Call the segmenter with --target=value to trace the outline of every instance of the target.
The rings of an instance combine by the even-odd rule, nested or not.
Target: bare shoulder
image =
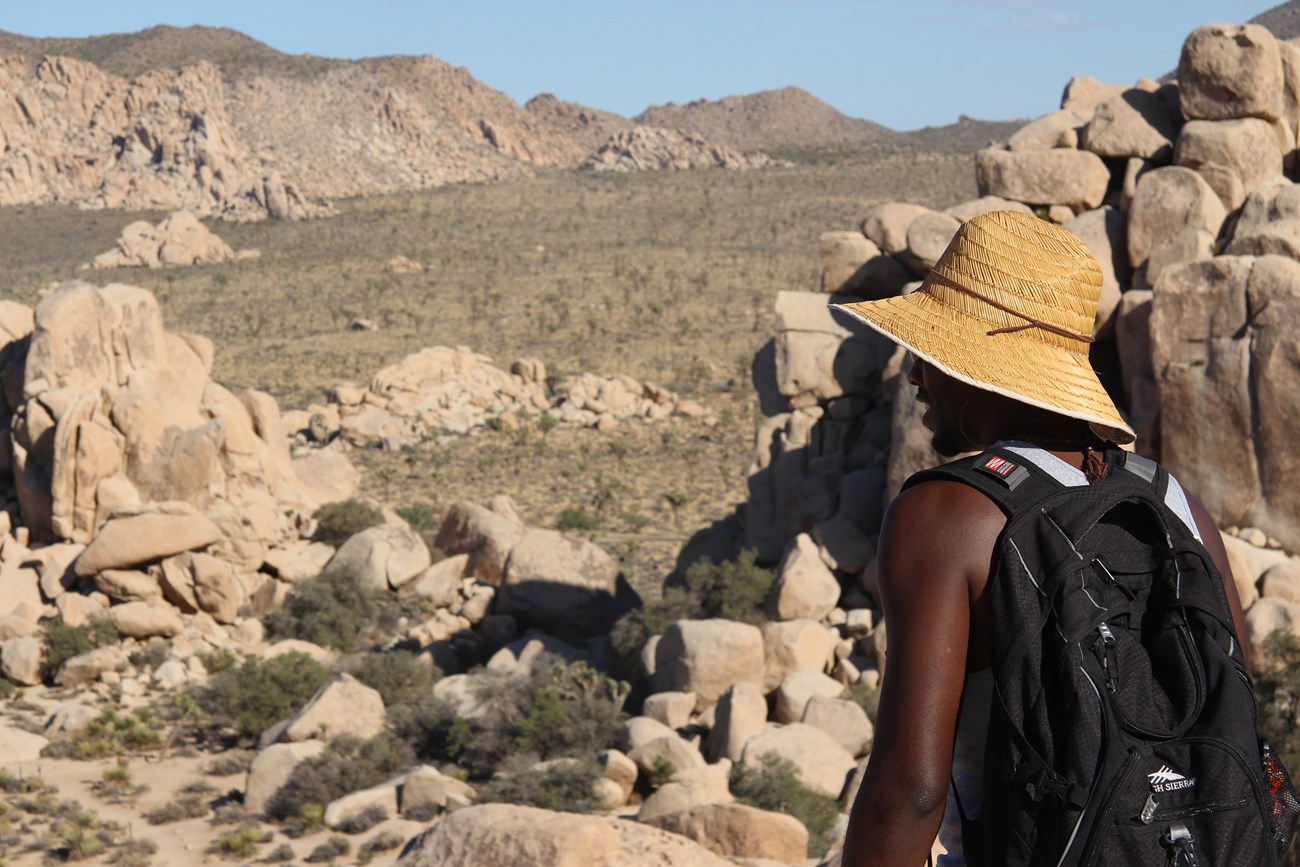
[[[986,568],[997,537],[1005,525],[1005,516],[999,507],[985,495],[971,486],[954,481],[934,480],[924,482],[906,490],[893,500],[886,512],[881,537],[881,556],[916,558],[926,561],[937,559],[967,563],[973,555],[981,567]]]

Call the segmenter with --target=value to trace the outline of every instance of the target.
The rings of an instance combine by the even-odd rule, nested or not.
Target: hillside
[[[844,148],[904,143],[901,134],[873,122],[849,117],[801,88],[788,87],[744,96],[730,96],[716,101],[696,100],[681,106],[672,103],[648,108],[634,119],[638,124],[692,130],[720,144],[741,150],[794,150],[828,148]]]
[[[1265,27],[1278,38],[1287,40],[1300,37],[1300,0],[1292,0],[1272,8],[1252,18],[1249,23],[1259,24]]]

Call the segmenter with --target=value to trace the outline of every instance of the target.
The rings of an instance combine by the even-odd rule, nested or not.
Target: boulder
[[[829,666],[837,639],[827,628],[817,621],[807,619],[765,623],[762,628],[764,647],[765,672],[762,685],[765,693],[775,689],[791,672],[802,671],[824,672]]]
[[[659,692],[647,697],[643,703],[643,714],[661,722],[673,729],[684,729],[690,722],[696,703],[696,696],[688,692]]]
[[[1059,149],[1015,152],[992,149],[979,150],[976,157],[977,185],[981,195],[994,195],[1034,205],[1067,205],[1077,212],[1098,207],[1104,199],[1110,180],[1109,172],[1101,158],[1089,151]]]
[[[40,632],[41,628],[38,624],[26,618],[11,614],[0,615],[0,644],[14,638],[32,635]]]
[[[506,562],[512,548],[526,532],[523,525],[475,503],[460,500],[448,510],[435,541],[436,547],[448,556],[465,554],[469,557],[464,574],[498,585],[502,582]]]
[[[34,622],[43,608],[43,602],[40,589],[40,574],[37,570],[20,566],[17,560],[7,560],[0,563],[0,615],[16,614]]]
[[[719,619],[704,620],[679,620],[669,624],[656,648],[656,681],[660,691],[694,692],[697,696],[696,711],[711,706],[728,687],[741,682],[761,685],[764,672],[764,650],[762,633],[756,626]]]
[[[1204,229],[1188,227],[1179,232],[1169,239],[1152,250],[1143,271],[1143,283],[1150,288],[1158,284],[1160,276],[1166,268],[1185,262],[1191,262],[1212,258],[1215,254],[1215,237]]]
[[[45,737],[19,728],[11,722],[4,721],[0,723],[0,755],[4,755],[4,761],[8,764],[37,762],[41,759],[43,750],[50,743]]]
[[[724,758],[733,761],[740,761],[747,740],[765,730],[767,717],[767,703],[761,690],[753,684],[741,682],[724,691],[716,706],[714,724],[705,743],[705,754],[712,763]]]
[[[1263,573],[1260,581],[1260,596],[1279,598],[1290,603],[1300,603],[1300,559],[1290,558],[1270,567]]]
[[[1065,87],[1060,108],[1086,120],[1092,118],[1098,106],[1106,100],[1123,94],[1128,88],[1120,84],[1104,83],[1091,76],[1081,75],[1072,77]]]
[[[956,218],[940,212],[927,211],[911,221],[907,233],[907,249],[902,255],[907,264],[919,273],[926,273],[935,265],[951,241],[962,222]]]
[[[880,248],[859,231],[832,231],[823,233],[819,238],[818,250],[821,262],[821,291],[826,294],[862,295],[866,274],[863,266],[869,261],[882,255]]]
[[[851,754],[832,737],[818,728],[804,723],[796,723],[780,727],[772,726],[749,740],[746,745],[741,760],[743,765],[760,768],[764,755],[773,754],[794,763],[804,784],[818,792],[838,799],[843,791],[848,774],[856,767],[856,762]]]
[[[106,672],[118,671],[126,666],[128,662],[126,655],[117,646],[104,646],[75,656],[65,661],[55,674],[54,681],[57,686],[77,686],[91,682]]]
[[[629,797],[638,777],[638,769],[635,763],[625,754],[618,750],[611,749],[603,751],[598,758],[604,777],[619,786],[622,796],[622,802],[625,803]]]
[[[512,547],[505,566],[503,582],[496,598],[495,612],[512,616],[524,627],[531,625],[557,635],[588,635],[606,632],[610,624],[635,603],[635,593],[621,579],[617,564],[603,549],[588,540],[564,535],[556,531],[529,527]]]
[[[706,762],[697,748],[674,733],[670,735],[654,739],[631,750],[627,755],[637,766],[641,774],[647,778],[653,776],[665,762],[675,771],[685,771],[706,766]]]
[[[1283,116],[1285,96],[1281,55],[1275,37],[1265,27],[1255,24],[1206,24],[1193,31],[1184,42],[1177,71],[1181,114],[1190,120],[1218,120],[1252,117],[1274,120]]]
[[[399,791],[401,812],[405,814],[414,808],[433,806],[440,811],[453,806],[471,803],[476,799],[476,793],[472,786],[460,780],[443,774],[433,767],[422,766],[407,774]]]
[[[0,673],[10,681],[21,686],[32,686],[42,682],[42,670],[44,655],[44,640],[38,635],[28,635],[6,639],[0,647]]]
[[[662,722],[649,716],[630,717],[624,724],[623,732],[621,736],[621,744],[627,752],[632,752],[655,740],[677,736],[676,731]]]
[[[234,623],[246,595],[244,587],[236,577],[230,563],[205,554],[181,555],[187,562],[193,582],[193,591],[198,609],[210,614],[218,623],[227,624]]]
[[[659,816],[668,815],[705,804],[731,803],[734,799],[729,790],[728,783],[732,762],[723,761],[718,764],[698,767],[674,773],[670,778],[643,802],[637,814],[638,821],[647,821]]]
[[[294,770],[302,761],[319,755],[325,750],[325,742],[320,739],[300,742],[274,744],[260,751],[254,758],[247,771],[243,802],[244,811],[254,816],[261,815],[272,798],[288,780]]]
[[[361,790],[349,793],[331,802],[326,807],[323,818],[326,826],[334,830],[363,813],[377,807],[390,817],[398,814],[399,792],[402,780],[398,778]]]
[[[1024,213],[1032,213],[1032,209],[1025,204],[996,196],[987,195],[945,209],[944,213],[954,217],[963,222],[972,219],[977,216],[997,210],[1012,210]]]
[[[464,577],[469,560],[469,554],[459,554],[446,557],[431,566],[410,585],[410,592],[425,598],[436,608],[450,608],[459,598],[461,582]]]
[[[75,573],[81,576],[91,576],[106,569],[125,568],[158,561],[181,552],[199,550],[219,541],[223,537],[215,523],[186,504],[169,504],[166,511],[149,511],[115,517],[102,526],[75,562]]]
[[[821,558],[817,545],[808,534],[800,533],[795,539],[778,568],[778,576],[767,600],[768,616],[780,621],[804,619],[821,620],[837,605],[841,593],[839,582]]]
[[[1107,206],[1084,212],[1062,226],[1084,242],[1101,267],[1103,280],[1093,330],[1094,337],[1108,338],[1114,334],[1113,317],[1122,292],[1129,286],[1131,275],[1128,258],[1125,215],[1119,210]]]
[[[1234,224],[1233,239],[1254,234],[1266,228],[1273,222],[1300,219],[1300,187],[1293,183],[1288,178],[1279,175],[1263,182],[1248,196]]]
[[[1278,597],[1263,597],[1245,613],[1247,639],[1252,650],[1252,658],[1257,660],[1264,656],[1264,646],[1268,638],[1279,630],[1293,634],[1300,631],[1300,605]]]
[[[115,602],[144,601],[162,598],[162,590],[156,578],[144,572],[131,570],[108,569],[95,574],[94,587]]]
[[[1159,455],[1159,405],[1151,359],[1151,342],[1149,324],[1153,293],[1149,290],[1133,290],[1123,294],[1117,311],[1115,335],[1125,393],[1131,408],[1130,423],[1137,435],[1136,448],[1140,454],[1150,457]]]
[[[1099,104],[1087,125],[1082,138],[1081,147],[1102,157],[1111,158],[1126,158],[1133,157],[1167,163],[1172,155],[1173,144],[1179,133],[1180,119],[1172,92],[1152,93],[1132,88],[1122,94],[1107,98]]]
[[[1174,164],[1195,170],[1218,195],[1227,210],[1232,211],[1241,206],[1247,197],[1262,184],[1280,174],[1283,169],[1283,153],[1273,128],[1268,122],[1257,118],[1212,121],[1198,120],[1190,121],[1182,128],[1174,154]]]
[[[550,867],[658,867],[667,863],[679,867],[734,867],[730,863],[687,838],[637,823],[605,817],[552,812],[530,807],[502,804],[487,804],[458,809],[407,844],[397,862],[397,867],[440,867],[453,864],[459,867],[505,867],[509,865],[546,865]]]
[[[302,653],[324,666],[329,667],[333,665],[337,657],[336,652],[307,641],[299,639],[284,639],[262,649],[258,654],[264,661],[289,653]]]
[[[871,748],[874,736],[874,726],[862,706],[853,701],[832,696],[814,695],[806,703],[801,722],[816,727],[829,735],[849,753],[855,757],[867,754]]]
[[[790,673],[777,688],[773,720],[785,724],[800,722],[803,718],[809,700],[815,696],[837,698],[844,693],[844,686],[833,678],[817,671],[803,671]]]
[[[356,533],[344,542],[325,567],[322,574],[330,576],[345,576],[376,589],[397,589],[423,573],[432,564],[428,548],[419,534],[406,527],[384,524]]]
[[[1183,264],[1166,269],[1154,294],[1150,323],[1152,363],[1159,391],[1163,463],[1194,493],[1221,524],[1258,527],[1289,550],[1300,550],[1300,463],[1287,445],[1296,427],[1292,396],[1300,386],[1300,360],[1293,335],[1300,330],[1300,262],[1276,256],[1250,257],[1219,256],[1212,260]],[[1213,469],[1231,465],[1233,472],[1226,474]]]
[[[131,602],[111,607],[108,614],[118,632],[124,636],[139,639],[145,639],[153,637],[171,637],[180,633],[184,627],[184,623],[174,609],[159,600],[155,603],[145,602]]]
[[[1224,252],[1228,255],[1237,256],[1253,256],[1278,255],[1293,259],[1300,259],[1300,219],[1283,219],[1263,225],[1247,233],[1237,230]]]
[[[280,737],[282,741],[296,742],[342,734],[350,734],[365,740],[376,736],[385,730],[385,708],[379,692],[365,685],[348,674],[342,673],[320,689],[290,721]]]
[[[803,864],[806,860],[809,834],[803,824],[792,816],[733,803],[704,805],[649,819],[648,824],[694,840],[716,854],[732,858],[765,859],[783,864]]]
[[[1079,130],[1087,120],[1069,111],[1062,109],[1040,117],[1021,127],[1008,138],[1006,143],[1007,149],[1012,151],[1031,150],[1042,150],[1056,148],[1077,148],[1079,140]]]
[[[1142,175],[1136,186],[1128,215],[1127,233],[1129,260],[1134,269],[1145,265],[1152,251],[1188,228],[1202,230],[1216,237],[1224,221],[1226,210],[1221,199],[1197,172],[1181,166],[1169,166],[1151,170]]]
[[[913,219],[924,213],[928,213],[929,209],[923,206],[904,202],[888,202],[871,207],[867,212],[861,224],[862,233],[875,244],[884,254],[895,254],[904,253],[907,249],[907,233]]]

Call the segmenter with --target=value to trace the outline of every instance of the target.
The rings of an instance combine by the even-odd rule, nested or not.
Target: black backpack
[[[969,864],[1004,865],[1142,865],[1266,867],[1280,863],[1300,809],[1286,773],[1258,735],[1256,702],[1219,573],[1187,525],[1164,504],[1169,475],[1154,462],[1116,450],[1107,454],[1108,475],[1094,485],[1068,488],[1013,451],[997,449],[912,476],[905,487],[937,478],[973,485],[998,503],[1009,517],[997,545],[988,587],[993,613],[992,671],[995,687],[986,754],[983,813],[974,823],[963,818],[963,843]]]

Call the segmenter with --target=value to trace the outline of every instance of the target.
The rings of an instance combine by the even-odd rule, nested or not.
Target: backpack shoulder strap
[[[1033,463],[1007,449],[993,448],[973,457],[962,459],[914,474],[902,485],[904,490],[926,481],[941,480],[961,482],[979,490],[995,502],[1009,517],[1027,505],[1063,489],[1062,485],[1048,473]]]
[[[1167,493],[1170,479],[1168,472],[1158,463],[1135,453],[1128,452],[1118,449],[1109,449],[1106,455],[1106,461],[1111,473],[1125,471],[1151,487],[1163,502]]]

